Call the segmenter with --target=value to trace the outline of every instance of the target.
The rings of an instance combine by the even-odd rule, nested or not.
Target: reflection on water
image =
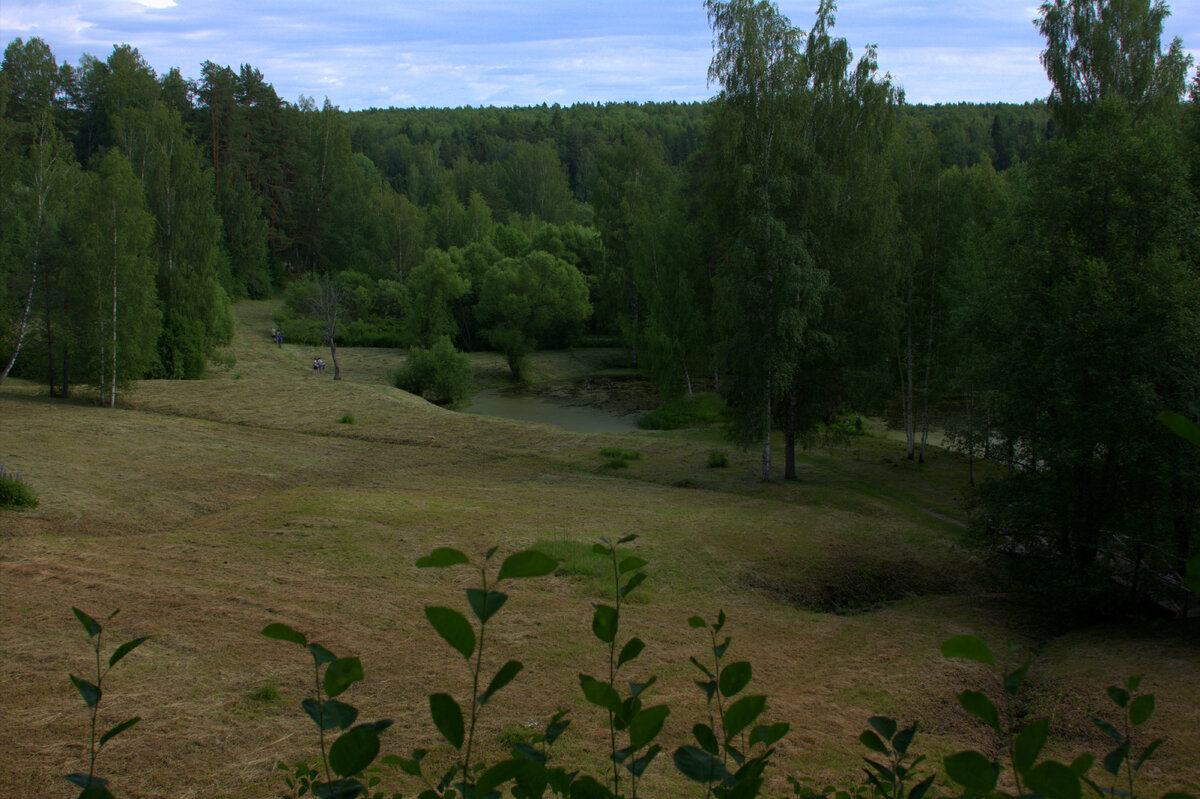
[[[473,396],[469,406],[462,408],[462,412],[551,425],[570,432],[585,433],[625,433],[639,429],[636,424],[637,414],[619,415],[594,406],[580,405],[563,405],[524,394],[508,392],[502,394],[484,391]]]

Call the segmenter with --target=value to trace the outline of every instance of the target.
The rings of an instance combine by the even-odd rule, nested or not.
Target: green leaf
[[[715,680],[715,676],[706,666],[699,662],[697,658],[692,655],[689,659],[691,663],[708,677]]]
[[[148,640],[148,636],[129,641],[123,644],[114,651],[110,657],[108,662],[110,668],[143,643]]]
[[[1185,581],[1185,585],[1194,593],[1200,594],[1200,555],[1196,555],[1186,564]]]
[[[508,598],[506,594],[491,590],[486,591],[476,588],[468,588],[466,592],[469,604],[477,618],[482,622],[486,622],[504,605]]]
[[[636,556],[631,555],[621,560],[618,566],[618,574],[624,574],[647,565],[648,561]]]
[[[665,704],[645,708],[635,715],[630,724],[629,729],[630,749],[635,752],[650,743],[660,732],[664,722],[670,712],[670,708]]]
[[[378,755],[380,747],[378,732],[373,725],[360,725],[344,733],[335,740],[329,751],[329,765],[336,774],[343,777],[348,777],[364,770]]]
[[[619,668],[626,663],[633,660],[644,650],[645,646],[644,642],[638,637],[634,637],[625,644],[620,651],[617,663],[617,667]]]
[[[1152,715],[1155,708],[1155,694],[1147,694],[1136,697],[1132,702],[1129,709],[1131,723],[1136,726],[1145,723]]]
[[[936,774],[930,774],[927,778],[913,787],[909,794],[908,799],[922,799],[929,790],[937,776]]]
[[[895,735],[898,729],[898,725],[895,720],[884,716],[873,716],[868,719],[868,724],[877,732],[881,735],[884,741],[890,741]]]
[[[1108,735],[1115,743],[1120,744],[1124,742],[1124,736],[1114,726],[1107,722],[1098,718],[1094,717],[1092,719],[1093,723]]]
[[[101,701],[102,695],[100,688],[85,680],[78,678],[73,675],[69,675],[72,682],[89,708],[96,706]]]
[[[93,637],[101,633],[102,629],[101,625],[89,615],[76,607],[72,607],[72,611],[90,637]]]
[[[449,645],[460,653],[464,658],[469,660],[475,649],[476,641],[474,630],[463,615],[457,611],[449,608],[434,606],[426,606],[425,611],[426,617],[437,632]]]
[[[289,626],[281,623],[270,623],[262,631],[262,635],[268,638],[296,643],[302,646],[308,645],[306,637]]]
[[[597,543],[593,545],[592,552],[595,554],[603,556],[612,554],[612,549],[604,544]]]
[[[478,701],[480,705],[484,705],[494,694],[512,681],[520,672],[523,668],[523,663],[513,660],[509,660],[497,673],[493,678],[484,693],[479,697]]]
[[[750,682],[752,678],[752,668],[749,662],[742,661],[729,664],[721,671],[718,683],[720,692],[723,696],[730,697],[742,691]]]
[[[99,738],[99,746],[102,747],[110,740],[140,722],[140,717],[133,717],[112,727]]]
[[[435,725],[442,735],[455,750],[461,750],[464,739],[464,724],[462,712],[456,701],[447,694],[439,693],[429,695],[431,715]]]
[[[646,580],[646,574],[643,572],[637,572],[620,588],[619,595],[624,598]]]
[[[721,762],[712,754],[694,746],[684,746],[679,748],[674,752],[673,759],[677,770],[690,780],[708,786],[719,780],[733,779]]]
[[[941,652],[945,657],[956,658],[963,658],[990,665],[995,665],[995,659],[991,651],[981,639],[972,635],[959,635],[953,637],[941,645]]]
[[[1016,737],[1013,752],[1014,766],[1019,773],[1024,774],[1032,769],[1046,742],[1049,730],[1049,719],[1040,719],[1026,726]]]
[[[1055,761],[1045,761],[1030,770],[1026,775],[1026,783],[1029,788],[1047,799],[1080,799],[1081,793],[1081,786],[1079,778],[1069,767]]]
[[[1023,665],[1005,676],[1004,683],[1004,689],[1007,694],[1011,696],[1016,696],[1032,663],[1032,656],[1027,656]]]
[[[751,734],[750,739],[750,744],[760,743],[769,748],[784,737],[790,729],[790,724],[786,723],[778,723],[770,725],[760,725],[755,727]]]
[[[995,731],[1002,732],[1000,719],[997,709],[990,699],[982,693],[977,691],[964,691],[958,695],[958,700],[961,706],[968,712],[976,716]]]
[[[354,724],[358,716],[359,712],[354,706],[335,700],[330,699],[323,703],[325,715],[333,721],[336,727],[345,730],[350,729]]]
[[[1124,762],[1128,755],[1130,747],[1130,743],[1126,741],[1104,757],[1103,766],[1106,771],[1113,776],[1117,775],[1123,762]]]
[[[535,550],[525,550],[514,554],[506,558],[500,569],[497,579],[500,580],[543,576],[552,573],[557,567],[557,561],[545,553]]]
[[[523,770],[527,767],[527,761],[520,759],[511,758],[496,763],[481,774],[476,782],[474,796],[485,797],[501,785],[513,779]]]
[[[64,779],[81,788],[86,789],[93,786],[101,787],[106,786],[108,781],[102,778],[82,773],[77,772],[68,775],[64,775]]]
[[[308,645],[307,648],[314,660],[315,664],[318,668],[324,664],[331,662],[337,659],[333,653],[320,644],[315,642]]]
[[[629,534],[619,539],[616,543],[619,545],[633,542],[633,541],[637,540],[639,536],[636,534]]]
[[[719,743],[711,727],[706,724],[695,724],[692,730],[695,740],[700,744],[701,748],[713,755],[719,755],[720,752]]]
[[[1115,704],[1122,708],[1127,706],[1131,698],[1129,692],[1121,687],[1111,686],[1107,690],[1107,694]]]
[[[469,560],[465,554],[453,548],[442,547],[436,549],[430,554],[419,559],[415,565],[419,568],[442,568],[462,564],[468,564]]]
[[[1089,753],[1085,753],[1074,760],[1071,765],[1072,772],[1081,777],[1087,773],[1095,762],[1095,756]]]
[[[328,712],[326,704],[318,702],[315,698],[308,697],[301,701],[301,707],[315,724],[322,730],[329,730],[336,729],[340,726],[334,716]]]
[[[888,755],[889,751],[876,733],[870,730],[867,730],[860,734],[859,738],[860,742],[870,750],[881,754]]]
[[[629,685],[632,696],[637,697],[656,682],[657,678],[658,677],[652,676],[644,682],[629,681]]]
[[[914,722],[914,724],[898,733],[892,740],[892,746],[899,755],[904,756],[916,735],[917,731],[918,723]]]
[[[751,695],[740,698],[727,708],[723,720],[723,725],[725,732],[725,739],[727,743],[748,726],[753,723],[766,708],[767,696],[759,695]]]
[[[1169,428],[1176,434],[1196,446],[1200,446],[1200,427],[1178,413],[1168,411],[1159,413],[1158,420]]]
[[[359,657],[343,657],[331,662],[324,675],[324,689],[328,697],[332,698],[338,696],[354,683],[364,678],[364,674]]]
[[[688,624],[689,628],[703,628],[707,626],[705,620],[699,616],[693,616],[688,618]]]
[[[580,674],[579,679],[584,695],[588,702],[610,711],[615,714],[620,712],[621,706],[620,697],[612,686],[606,682],[602,682],[584,674]]]
[[[981,793],[988,793],[996,786],[999,772],[998,766],[990,761],[981,753],[974,751],[965,751],[946,757],[943,762],[948,776],[957,783],[973,791]]]
[[[592,624],[593,633],[602,643],[612,643],[615,639],[619,624],[619,615],[617,609],[611,606],[603,604],[596,604]]]
[[[1163,743],[1163,739],[1159,738],[1151,742],[1143,751],[1134,766],[1134,771],[1139,771],[1144,763],[1152,757],[1154,753]]]

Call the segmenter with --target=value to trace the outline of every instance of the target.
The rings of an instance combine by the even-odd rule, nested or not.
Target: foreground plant
[[[282,764],[278,767],[285,772],[285,781],[293,796],[304,796],[309,790],[320,799],[355,799],[363,793],[365,786],[358,776],[372,764],[380,750],[379,733],[391,726],[391,719],[355,725],[359,712],[356,707],[335,699],[365,675],[358,657],[339,657],[320,644],[308,641],[305,635],[282,623],[271,623],[261,633],[268,638],[295,643],[307,649],[313,659],[314,695],[302,700],[301,707],[318,728],[321,764],[325,780],[304,761],[291,767]],[[342,733],[327,747],[326,732],[341,729]]]
[[[689,660],[706,678],[695,682],[706,696],[710,723],[693,726],[693,736],[697,744],[680,747],[674,752],[674,763],[681,774],[705,787],[704,795],[728,799],[749,799],[758,795],[763,785],[765,769],[775,751],[774,746],[791,729],[789,724],[755,725],[756,721],[767,708],[767,697],[763,695],[746,695],[733,699],[752,682],[752,665],[745,660],[724,664],[724,656],[731,642],[730,636],[718,640],[726,621],[725,613],[720,610],[717,620],[710,624],[699,616],[691,617],[688,623],[691,628],[708,630],[711,647],[712,669],[693,656]]]
[[[654,743],[671,709],[666,705],[645,706],[642,696],[657,680],[652,676],[642,681],[628,681],[628,695],[623,697],[618,689],[618,672],[642,653],[646,644],[635,635],[618,648],[621,609],[624,599],[647,578],[641,568],[648,562],[637,556],[618,557],[618,546],[636,540],[636,534],[620,538],[615,544],[604,539],[593,547],[593,551],[608,558],[611,565],[613,604],[597,603],[593,605],[592,633],[607,649],[606,676],[600,679],[581,673],[578,677],[587,702],[606,710],[609,741],[609,756],[612,763],[611,789],[601,793],[598,785],[590,786],[591,795],[621,796],[622,769],[629,775],[630,797],[637,797],[638,783],[646,769],[663,749]],[[618,746],[618,734],[623,745]]]
[[[65,779],[82,789],[78,799],[114,799],[107,787],[108,780],[96,776],[95,770],[97,757],[107,743],[139,722],[141,717],[133,717],[115,725],[97,737],[100,704],[103,697],[103,682],[108,673],[118,662],[148,639],[144,637],[130,640],[121,645],[109,656],[106,668],[101,665],[101,653],[102,625],[82,610],[72,606],[72,611],[87,633],[95,656],[95,682],[90,682],[72,674],[69,678],[82,697],[90,712],[89,735],[89,769],[87,773],[74,773],[65,775]],[[105,620],[106,625],[119,611],[115,609]]]
[[[461,796],[467,799],[491,796],[500,786],[519,777],[527,782],[538,783],[539,779],[526,776],[531,769],[536,771],[536,758],[516,757],[498,763],[489,768],[473,762],[475,735],[480,713],[494,695],[511,682],[525,668],[519,660],[508,660],[495,673],[481,691],[488,623],[507,601],[508,595],[492,587],[507,580],[543,576],[552,573],[557,566],[555,559],[535,550],[523,550],[507,557],[501,565],[493,583],[489,581],[488,566],[497,550],[493,547],[487,551],[478,569],[481,585],[466,589],[467,603],[477,623],[473,625],[463,613],[449,607],[425,606],[425,616],[438,635],[465,659],[469,668],[471,690],[466,717],[460,703],[448,693],[436,693],[429,696],[430,711],[435,727],[455,752],[454,764],[435,784],[423,774],[421,763],[429,750],[415,749],[411,758],[387,757],[383,762],[398,765],[406,772],[423,780],[428,788],[419,795],[424,799]],[[439,548],[416,562],[419,568],[443,568],[473,564],[463,552],[451,548]],[[562,731],[552,724],[547,730],[555,729],[553,737]]]

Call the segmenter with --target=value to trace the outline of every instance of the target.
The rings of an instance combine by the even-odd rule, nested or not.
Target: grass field
[[[622,618],[622,637],[636,634],[649,644],[630,678],[658,675],[653,697],[674,707],[664,732],[667,751],[687,741],[704,708],[686,658],[704,653],[707,641],[685,624],[689,615],[730,615],[731,657],[754,662],[754,690],[771,695],[769,719],[793,724],[769,779],[774,796],[787,794],[786,774],[829,780],[856,779],[863,751],[856,738],[874,712],[922,722],[916,748],[935,761],[956,748],[993,746],[954,702],[957,691],[984,684],[978,669],[942,659],[936,647],[957,632],[979,633],[999,649],[1007,638],[1038,651],[1025,706],[1032,715],[1052,715],[1058,757],[1107,749],[1087,717],[1107,709],[1103,689],[1139,672],[1158,699],[1153,731],[1166,739],[1145,777],[1154,790],[1200,787],[1200,633],[1195,622],[1115,625],[1053,637],[995,590],[985,563],[961,541],[966,465],[937,450],[922,468],[902,460],[902,443],[874,437],[803,454],[800,482],[760,484],[756,455],[729,448],[729,468],[706,468],[709,450],[726,446],[712,432],[589,436],[445,411],[390,387],[387,376],[402,358],[395,350],[339,350],[343,381],[311,373],[315,349],[269,342],[271,303],[241,303],[232,364],[197,382],[144,382],[113,410],[48,399],[39,387],[11,380],[0,386],[0,464],[21,474],[42,500],[37,509],[0,515],[0,797],[73,796],[61,775],[86,768],[86,717],[67,673],[86,674],[89,650],[71,605],[101,616],[119,608],[105,641],[151,636],[113,672],[103,702],[110,723],[138,714],[144,721],[106,747],[98,767],[120,797],[265,797],[280,793],[274,764],[314,755],[317,738],[299,708],[311,675],[306,654],[258,633],[267,622],[284,621],[341,654],[360,655],[368,677],[346,695],[369,718],[392,718],[382,751],[406,755],[416,746],[441,751],[424,696],[434,691],[469,693],[467,670],[424,621],[424,604],[461,605],[468,573],[417,570],[414,561],[437,546],[455,546],[476,557],[493,544],[504,553],[535,544],[570,555],[602,537],[641,536],[630,548],[649,561],[649,579]],[[567,573],[515,585],[490,637],[493,669],[509,657],[525,661],[526,671],[489,706],[482,737],[492,755],[517,727],[543,721],[562,706],[575,720],[560,746],[562,760],[601,768],[600,712],[582,702],[576,674],[601,672],[606,654],[590,633],[591,608],[603,586],[583,560]],[[538,379],[558,379],[604,365],[603,356],[553,352],[534,357],[530,372]],[[676,775],[667,755],[653,765],[644,796],[695,796]],[[601,450],[612,445],[640,453],[623,469],[607,468]],[[504,367],[498,355],[472,355],[477,372],[493,382]],[[817,612],[865,604],[874,609],[852,613]],[[392,785],[410,795],[413,787],[388,773]]]

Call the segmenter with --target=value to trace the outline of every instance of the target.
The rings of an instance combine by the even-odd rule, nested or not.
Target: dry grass
[[[423,604],[460,604],[466,573],[416,570],[414,560],[438,545],[457,546],[476,556],[493,543],[505,552],[540,541],[582,542],[634,533],[652,576],[622,624],[651,644],[635,671],[659,675],[655,698],[676,708],[665,729],[670,749],[683,742],[701,709],[686,659],[706,646],[684,623],[688,615],[729,613],[734,656],[754,662],[756,688],[772,696],[771,719],[793,722],[772,785],[782,795],[787,772],[824,780],[852,777],[861,761],[857,735],[875,711],[923,721],[918,746],[934,755],[987,742],[954,705],[955,690],[982,682],[977,670],[943,660],[935,650],[942,639],[966,631],[1043,646],[1030,706],[1054,717],[1064,758],[1086,746],[1101,749],[1084,716],[1101,707],[1103,687],[1141,670],[1158,696],[1157,728],[1169,736],[1148,776],[1157,788],[1198,786],[1200,660],[1195,625],[1090,630],[1052,641],[1035,640],[1002,601],[977,589],[979,566],[958,544],[958,497],[962,467],[939,454],[923,470],[897,460],[898,445],[874,440],[849,451],[807,453],[800,484],[759,484],[753,454],[730,450],[730,469],[704,468],[713,439],[689,434],[586,436],[447,412],[390,387],[386,377],[402,358],[398,352],[339,350],[344,381],[312,375],[312,348],[269,344],[271,303],[241,303],[235,365],[197,383],[143,383],[116,411],[45,399],[36,387],[9,381],[0,390],[0,463],[19,471],[40,493],[38,509],[0,515],[0,747],[0,796],[68,796],[61,775],[84,767],[85,712],[66,675],[87,669],[87,644],[69,606],[100,614],[119,608],[108,643],[148,634],[151,640],[114,670],[104,702],[110,721],[137,713],[144,722],[106,748],[100,765],[122,797],[260,797],[279,793],[272,766],[314,753],[312,727],[297,709],[310,677],[304,652],[258,634],[270,621],[285,621],[341,653],[361,656],[368,678],[347,695],[369,718],[392,717],[384,752],[438,746],[423,697],[433,690],[468,691],[464,666],[432,633],[422,615]],[[579,697],[576,673],[601,670],[603,654],[588,632],[595,580],[560,575],[515,586],[490,640],[496,659],[524,659],[527,669],[499,698],[483,730],[487,749],[498,753],[505,728],[543,720],[562,705],[576,718],[561,754],[599,766],[598,717]],[[906,598],[856,616],[812,613],[796,605],[862,581]],[[534,364],[534,374],[556,379],[605,364],[585,355],[558,353]],[[684,794],[667,760],[657,763],[645,794],[661,798]],[[610,444],[638,450],[642,456],[620,472],[604,471],[599,451]],[[476,356],[480,371],[500,370],[493,356]],[[262,701],[264,686],[277,687],[282,701]]]

